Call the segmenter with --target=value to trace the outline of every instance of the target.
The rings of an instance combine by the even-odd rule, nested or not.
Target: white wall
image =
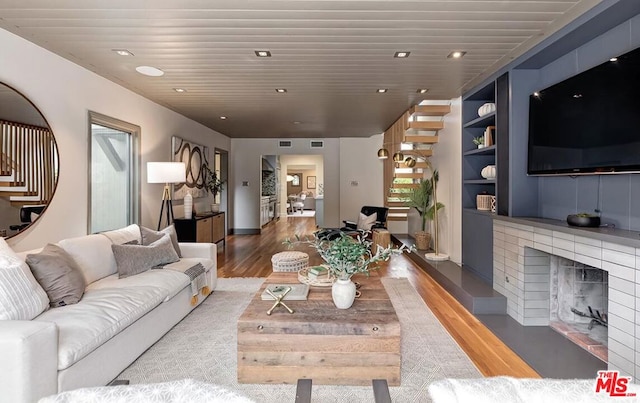
[[[0,29],[0,47],[2,54],[0,65],[0,80],[20,91],[38,107],[52,128],[59,148],[60,162],[60,175],[55,195],[44,215],[29,229],[8,241],[17,250],[31,249],[65,238],[84,235],[87,231],[88,185],[88,110],[95,111],[137,125],[141,127],[141,166],[142,170],[141,203],[141,224],[155,228],[159,214],[162,184],[146,185],[146,161],[168,161],[171,156],[171,135],[178,135],[208,146],[230,150],[229,138],[148,100],[75,64],[10,33]],[[205,210],[209,200],[197,198],[196,203],[200,210]],[[148,79],[167,80],[167,88],[171,88],[170,77]],[[176,209],[176,217],[182,216],[181,205]],[[259,165],[255,172],[259,174]]]
[[[377,151],[382,145],[382,134],[366,138],[340,138],[340,165],[341,169],[340,176],[340,220],[349,220],[357,222],[360,211],[363,205],[384,206],[383,191],[383,162],[377,158]]]
[[[333,138],[324,139],[324,148],[310,148],[309,138],[289,139],[292,143],[292,148],[278,148],[278,139],[245,138],[241,139],[231,139],[231,157],[230,183],[229,190],[234,213],[229,217],[229,227],[237,233],[260,231],[260,220],[259,209],[260,203],[261,155],[281,155],[281,172],[286,172],[286,168],[283,164],[283,157],[290,155],[318,155],[322,156],[324,171],[322,175],[317,171],[317,183],[324,183],[324,206],[325,210],[324,223],[326,227],[335,227],[339,225],[340,190],[339,186],[340,166],[340,140]],[[301,161],[295,164],[303,164]]]
[[[461,198],[462,187],[461,183],[462,167],[461,122],[461,98],[451,99],[451,112],[444,119],[444,128],[438,132],[439,141],[434,148],[434,152],[431,158],[432,165],[439,171],[439,177],[437,193],[438,202],[443,203],[445,207],[439,211],[439,248],[441,253],[449,254],[451,261],[461,265],[461,245],[462,241],[461,230],[462,213]]]

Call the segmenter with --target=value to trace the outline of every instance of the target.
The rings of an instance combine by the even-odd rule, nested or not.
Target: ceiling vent
[[[324,148],[324,142],[322,141],[313,141],[313,139],[310,143],[310,147],[313,148]]]
[[[281,140],[280,142],[279,140],[278,147],[281,148],[291,148],[292,146],[292,141],[288,140]]]

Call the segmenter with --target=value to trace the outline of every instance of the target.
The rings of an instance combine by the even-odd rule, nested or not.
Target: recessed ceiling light
[[[424,89],[419,89],[415,92],[422,94],[424,94],[428,92],[428,89],[422,88]]]
[[[297,125],[301,124],[301,122],[299,121],[293,121],[292,124]]]
[[[615,62],[619,59],[616,57],[614,57],[610,59],[611,62]]]
[[[463,57],[466,53],[466,51],[452,51],[447,57],[447,58],[451,58],[458,59]]]
[[[113,49],[111,50],[121,56],[133,56],[135,55],[131,52],[125,49]]]
[[[150,66],[138,66],[137,68],[136,66],[136,71],[143,75],[155,77],[163,76],[164,72],[161,70],[157,68]]]
[[[375,91],[378,93],[385,93],[389,90],[385,88],[380,88]]]
[[[538,92],[534,92],[533,95],[535,97],[540,97],[540,93]]]
[[[394,57],[397,58],[405,58],[409,57],[409,56],[411,52],[407,51],[397,51],[399,52],[395,52]]]
[[[225,116],[220,116],[220,119],[223,120],[227,120],[227,117]]]
[[[174,88],[174,91],[179,93],[183,93],[187,92],[187,90],[183,88]]]
[[[257,57],[271,57],[271,52],[267,50],[258,50],[254,51]]]
[[[275,91],[279,93],[286,93],[287,91],[286,89],[282,88],[276,88]]]

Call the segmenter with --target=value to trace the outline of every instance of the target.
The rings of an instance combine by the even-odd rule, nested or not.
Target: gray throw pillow
[[[36,279],[48,295],[51,307],[58,307],[78,303],[82,297],[86,286],[84,278],[80,268],[71,256],[63,249],[57,245],[47,244],[40,253],[27,255],[26,261]]]
[[[170,236],[171,242],[178,256],[182,258],[181,250],[180,250],[176,231],[173,224],[159,231],[155,231],[145,227],[140,226],[141,237],[142,241],[142,245],[149,245],[163,237],[166,233]]]
[[[116,262],[119,278],[124,278],[141,273],[159,265],[171,263],[178,261],[179,257],[173,247],[169,235],[164,235],[163,237],[147,246],[143,245],[111,245]]]

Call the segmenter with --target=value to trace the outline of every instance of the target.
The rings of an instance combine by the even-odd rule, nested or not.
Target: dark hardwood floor
[[[379,275],[386,277],[407,277],[412,284],[435,315],[476,365],[483,375],[488,376],[509,375],[507,376],[539,378],[536,372],[428,275],[407,257],[403,256],[395,256],[388,262],[383,264],[379,270]],[[310,235],[315,229],[315,218],[298,217],[292,218],[284,217],[265,226],[261,235],[232,235],[227,237],[225,248],[219,243],[218,264],[218,277],[267,277],[271,272],[271,255],[288,249],[282,242],[288,237]],[[298,245],[293,249],[307,252],[310,257],[310,265],[320,264],[322,260],[314,250],[305,245]]]

